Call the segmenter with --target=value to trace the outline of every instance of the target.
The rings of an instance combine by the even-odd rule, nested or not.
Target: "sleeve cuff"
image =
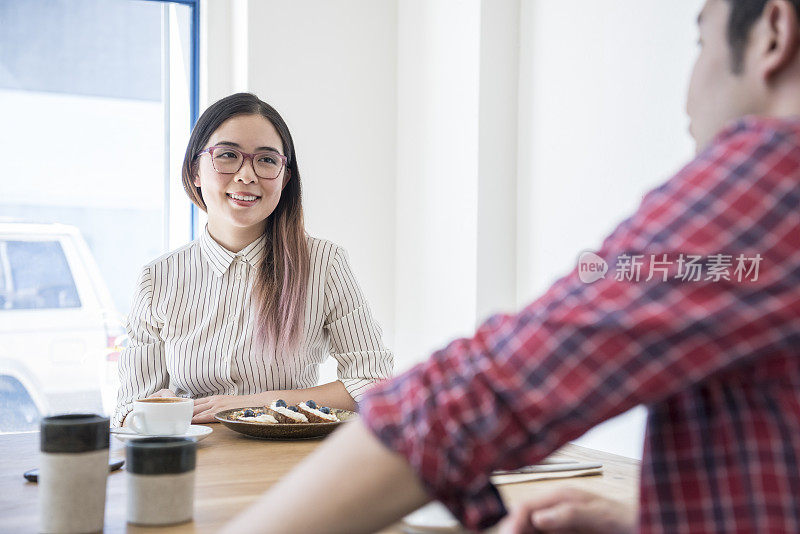
[[[377,383],[381,379],[340,379],[349,394],[357,404],[359,403],[368,390]]]
[[[449,468],[437,469],[432,467],[430,461],[432,457],[445,452],[428,450],[429,447],[436,447],[436,443],[425,443],[427,437],[414,434],[413,425],[403,424],[404,417],[397,405],[382,401],[382,388],[382,386],[366,395],[360,406],[360,417],[365,426],[390,450],[404,457],[430,496],[439,501],[469,530],[483,530],[497,523],[507,512],[499,492],[491,483],[488,475],[475,477],[466,487],[455,483],[444,473]],[[397,379],[386,384],[397,384]]]
[[[133,404],[129,403],[118,407],[115,411],[111,420],[111,425],[114,429],[122,426],[122,423],[127,415],[131,412],[133,408]]]

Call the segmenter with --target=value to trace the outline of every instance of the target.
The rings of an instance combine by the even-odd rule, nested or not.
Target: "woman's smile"
[[[259,202],[261,198],[261,196],[248,193],[238,192],[233,193],[225,193],[231,203],[237,206],[249,207],[253,206]]]

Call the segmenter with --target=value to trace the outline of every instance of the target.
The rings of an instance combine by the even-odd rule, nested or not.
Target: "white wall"
[[[571,2],[540,1],[522,2],[520,84],[520,159],[519,234],[518,247],[520,303],[534,298],[575,265],[579,251],[598,248],[603,238],[625,217],[633,212],[646,191],[666,179],[693,155],[693,145],[687,131],[688,122],[684,112],[684,98],[695,53],[695,21],[703,0],[668,2],[660,0],[578,0]],[[633,457],[640,457],[645,413],[642,407],[597,427],[577,443]]]
[[[527,158],[520,170],[520,180],[528,185],[521,199],[520,226],[529,232],[518,244],[522,271],[520,295],[523,301],[536,296],[560,275],[573,268],[580,250],[596,247],[621,219],[635,210],[644,193],[667,178],[694,154],[683,104],[695,51],[695,20],[703,1],[664,2],[660,0],[582,0],[564,3],[542,0],[523,3],[521,25],[526,41],[522,49],[521,111],[520,120],[527,128],[519,150]]]

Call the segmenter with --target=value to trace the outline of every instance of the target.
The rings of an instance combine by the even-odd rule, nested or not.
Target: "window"
[[[10,284],[6,279],[8,275],[9,269],[7,265],[7,259],[3,249],[2,243],[0,243],[0,310],[6,309],[7,304],[9,300],[8,293]]]
[[[149,260],[192,239],[192,209],[180,182],[180,165],[197,106],[197,1],[185,0],[170,2],[143,0],[27,0],[23,2],[0,2],[0,115],[10,127],[0,130],[3,177],[0,181],[0,386],[0,431],[14,430],[20,411],[37,417],[48,413],[78,411],[110,412],[116,393],[116,355],[108,349],[120,338],[139,270]]]
[[[34,309],[77,308],[81,305],[72,275],[60,244],[55,241],[0,241],[0,255],[5,255],[9,266],[9,287],[5,293],[6,299],[5,309]]]

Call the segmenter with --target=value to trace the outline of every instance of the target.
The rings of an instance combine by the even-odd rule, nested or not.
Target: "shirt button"
[[[236,280],[240,280],[242,279],[241,275],[238,275],[238,273],[235,277]]]

